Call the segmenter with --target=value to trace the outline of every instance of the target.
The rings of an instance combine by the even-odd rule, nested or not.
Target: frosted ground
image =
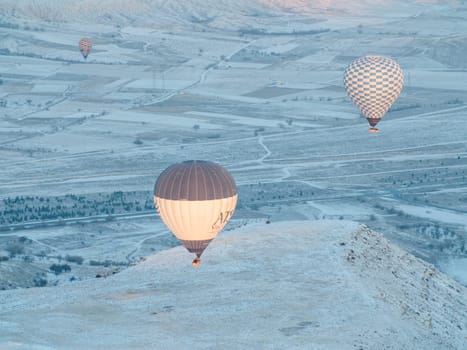
[[[269,224],[261,223],[250,225],[223,235],[209,246],[202,268],[193,269],[188,262],[184,247],[177,247],[149,257],[143,262],[107,279],[87,280],[64,286],[12,290],[0,292],[0,348],[8,349],[235,349],[239,348],[337,350],[360,349],[463,349],[467,339],[467,290],[429,264],[391,244],[381,235],[353,222],[322,220],[311,225],[309,221],[290,221]]]
[[[137,12],[124,15],[79,18],[84,23],[75,23],[76,13],[43,21],[36,8],[23,7],[13,14],[5,4],[1,21],[0,44],[0,196],[4,210],[13,210],[0,235],[2,288],[64,283],[115,272],[154,252],[177,244],[150,207],[152,188],[159,173],[171,163],[193,158],[217,161],[231,171],[239,186],[240,203],[228,229],[265,221],[344,219],[364,223],[419,257],[432,262],[466,285],[466,172],[467,168],[466,121],[465,6],[407,4],[400,8],[390,5],[391,11],[365,11],[356,16],[339,9],[311,8],[306,15],[295,9],[283,14],[278,1],[271,7],[252,5],[241,11],[241,3],[226,10],[224,1],[209,9],[201,6],[194,16],[189,2],[177,10],[167,5],[152,19]],[[397,103],[380,125],[379,135],[368,134],[366,123],[348,99],[342,85],[343,70],[354,59],[371,52],[392,56],[401,64],[406,76],[406,87]],[[61,203],[68,216],[46,218],[28,214],[21,220],[15,212],[23,203],[7,205],[4,200],[18,197],[37,197],[25,203],[36,211],[47,203]],[[121,211],[113,213],[89,209],[115,192],[122,192]],[[76,44],[83,35],[93,39],[94,49],[86,62],[80,55]],[[48,267],[66,262],[72,271],[56,275]],[[225,20],[218,13],[229,12]],[[82,205],[75,214],[73,205]]]

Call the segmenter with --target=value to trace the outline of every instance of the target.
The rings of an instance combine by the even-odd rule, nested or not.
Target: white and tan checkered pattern
[[[402,70],[398,63],[388,57],[382,56],[365,56],[354,61],[346,70],[344,78],[344,84],[348,94],[351,99],[357,106],[366,118],[376,124],[377,120],[382,118],[396,100],[402,90],[404,81]]]

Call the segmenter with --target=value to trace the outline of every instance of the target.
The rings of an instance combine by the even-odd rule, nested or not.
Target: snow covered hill
[[[0,291],[0,349],[321,349],[326,350],[365,349],[464,349],[467,342],[467,289],[445,276],[433,267],[389,243],[383,236],[355,223],[347,221],[298,221],[246,226],[219,237],[207,250],[201,268],[195,269],[190,266],[190,256],[181,246],[154,255],[138,265],[106,279],[89,280],[58,287]]]
[[[224,26],[228,27],[229,23],[241,21],[246,17],[268,10],[255,1],[243,0],[233,2],[225,0],[215,1],[195,0],[185,1],[147,0],[136,0],[132,1],[122,0],[104,0],[100,1],[84,0],[79,2],[67,0],[60,1],[52,0],[30,1],[32,0],[17,1],[5,0],[0,13],[10,17],[14,16],[59,22],[102,23],[144,25],[156,27],[173,24],[182,25],[193,23],[208,23],[217,21]]]
[[[158,0],[103,0],[99,1],[89,0],[82,0],[78,2],[73,0],[21,0],[2,0],[0,14],[8,18],[15,17],[44,20],[55,22],[100,23],[135,25],[147,25],[153,27],[158,27],[170,25],[184,25],[201,24],[225,29],[232,28],[260,20],[265,17],[276,17],[285,11],[305,16],[336,13],[357,16],[365,16],[377,11],[405,16],[409,13],[419,13],[423,8],[423,2],[446,4],[451,6],[458,5],[459,1],[442,0],[438,1],[416,0],[407,1],[399,0],[362,0],[350,2],[341,0],[240,0],[236,1],[222,0],[209,1],[205,0],[176,1]]]

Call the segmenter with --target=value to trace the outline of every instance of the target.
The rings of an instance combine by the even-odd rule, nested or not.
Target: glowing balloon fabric
[[[163,221],[189,251],[197,255],[193,265],[199,264],[199,258],[208,245],[223,228],[234,212],[238,196],[236,186],[233,178],[223,167],[211,162],[197,161],[188,161],[173,165],[164,170],[157,180],[154,190],[154,197],[155,205]]]

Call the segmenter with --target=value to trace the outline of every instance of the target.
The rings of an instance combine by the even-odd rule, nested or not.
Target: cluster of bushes
[[[55,275],[58,275],[65,272],[69,272],[71,271],[71,267],[67,264],[59,264],[53,263],[49,268],[50,271],[55,273]]]
[[[67,255],[65,258],[66,261],[71,263],[75,263],[79,265],[83,265],[82,264],[84,260],[83,257],[79,256],[73,256]]]
[[[302,202],[316,197],[315,195],[319,194],[319,190],[308,187],[291,181],[292,182],[285,182],[284,186],[278,187],[273,183],[266,183],[254,184],[239,186],[239,202],[236,208],[242,208],[247,207],[253,210],[258,210],[260,205],[263,203],[267,203],[272,204],[276,202]]]
[[[105,267],[116,266],[127,266],[129,265],[128,262],[120,262],[109,260],[102,261],[90,260],[89,265],[92,266],[101,266]]]
[[[314,30],[298,30],[294,29],[291,31],[268,31],[264,29],[260,28],[240,28],[239,32],[241,36],[246,35],[314,35],[323,33],[331,31],[329,30],[331,29],[326,28]]]
[[[43,287],[47,285],[47,279],[45,274],[37,274],[33,280],[33,283],[35,287]]]
[[[465,170],[461,169],[458,167],[464,160],[458,155],[456,158],[446,159],[440,162],[428,160],[424,161],[420,160],[418,166],[415,164],[408,164],[408,167],[412,167],[414,168],[410,174],[404,171],[383,178],[384,183],[387,185],[400,185],[408,187],[419,184],[431,184],[448,183],[452,185],[456,183],[464,183],[466,176]],[[417,169],[417,167],[424,168],[423,171]],[[426,170],[429,167],[434,169]]]
[[[117,191],[111,193],[84,195],[76,195],[70,194],[63,196],[48,197],[32,196],[19,196],[12,198],[5,198],[0,204],[0,225],[14,224],[48,220],[85,217],[91,216],[104,215],[138,212],[150,210],[154,210],[152,194],[148,192],[127,192]]]

